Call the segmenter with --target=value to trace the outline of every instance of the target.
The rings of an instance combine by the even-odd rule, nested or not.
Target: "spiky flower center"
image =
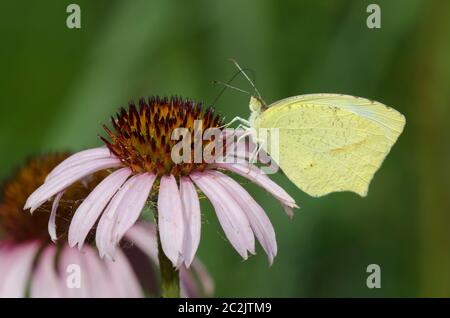
[[[176,163],[172,158],[172,149],[179,141],[173,138],[172,134],[175,128],[187,128],[191,136],[191,152],[194,153],[194,134],[202,133],[208,128],[219,128],[222,123],[219,115],[214,115],[214,110],[210,108],[203,110],[202,103],[196,103],[190,100],[176,97],[168,98],[151,97],[147,99],[140,99],[138,108],[132,101],[129,105],[128,110],[122,109],[112,120],[115,132],[104,126],[111,140],[102,139],[111,151],[136,173],[150,172],[160,176],[170,174],[177,176],[186,175],[195,170],[203,170],[206,165],[206,161]],[[201,147],[205,148],[210,141],[201,140]],[[201,132],[195,123],[201,121]]]
[[[23,207],[29,195],[41,185],[44,183],[46,177],[52,169],[68,157],[68,154],[52,154],[31,159],[14,174],[3,186],[0,202],[0,235],[17,242],[28,240],[36,240],[49,241],[48,226],[49,217],[52,207],[52,201],[46,202],[32,214],[28,211],[23,211]],[[78,182],[67,189],[59,205],[56,217],[57,235],[60,242],[65,242],[71,218],[80,204],[102,179],[106,176],[107,172],[101,172],[96,174],[89,178],[85,179],[82,183]]]

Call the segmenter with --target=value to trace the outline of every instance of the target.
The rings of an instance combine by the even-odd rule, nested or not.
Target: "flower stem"
[[[162,298],[179,298],[180,296],[179,275],[179,271],[174,268],[172,263],[167,257],[162,249],[161,240],[160,241],[159,229],[157,234],[158,238],[158,254],[160,269]]]

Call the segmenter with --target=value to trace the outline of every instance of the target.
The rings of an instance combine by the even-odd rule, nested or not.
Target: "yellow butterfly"
[[[300,189],[312,196],[319,197],[332,192],[351,191],[366,197],[370,182],[401,133],[405,125],[405,117],[396,110],[378,102],[359,97],[339,94],[308,94],[286,98],[266,106],[255,86],[239,65],[233,61],[240,71],[254,87],[257,95],[250,98],[250,105],[251,114],[249,120],[237,117],[230,122],[239,121],[247,128],[257,132],[262,128],[277,128],[279,132],[279,150],[277,164],[290,180]],[[270,154],[270,149],[262,142],[261,147]]]

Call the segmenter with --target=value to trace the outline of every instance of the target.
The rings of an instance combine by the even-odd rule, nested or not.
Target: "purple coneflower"
[[[116,245],[138,219],[148,199],[157,203],[156,215],[162,250],[176,268],[183,264],[189,267],[196,253],[200,239],[201,221],[198,189],[211,201],[226,237],[242,258],[247,259],[248,253],[255,254],[255,235],[272,263],[277,251],[277,247],[274,230],[264,210],[239,183],[223,172],[230,171],[240,175],[265,189],[280,201],[290,216],[296,202],[284,190],[265,175],[255,165],[242,163],[215,163],[199,162],[175,163],[171,157],[171,152],[176,143],[171,137],[173,130],[180,127],[186,128],[194,135],[194,121],[201,120],[203,132],[209,128],[219,128],[224,124],[219,116],[215,116],[213,109],[202,110],[202,105],[188,100],[152,97],[146,100],[141,99],[137,108],[132,102],[127,110],[122,109],[112,121],[114,132],[105,127],[110,139],[102,138],[107,146],[79,152],[67,159],[51,172],[44,183],[28,198],[25,208],[33,211],[54,196],[58,197],[73,183],[97,172],[109,169],[114,171],[96,187],[76,211],[69,228],[69,245],[82,247],[91,228],[98,222],[96,233],[96,243],[101,255],[114,259]],[[208,141],[202,141],[202,148],[207,147]]]
[[[158,254],[156,230],[154,225],[141,222],[134,225],[128,232],[116,254],[115,262],[101,260],[95,248],[87,243],[82,253],[66,244],[68,226],[75,210],[85,198],[108,174],[101,172],[92,175],[68,187],[63,198],[45,203],[39,207],[33,215],[23,213],[22,208],[27,197],[42,183],[49,172],[65,159],[68,155],[50,155],[32,159],[17,172],[3,187],[0,204],[0,297],[143,297],[144,293],[158,295],[159,289],[155,276],[158,271]],[[203,266],[198,260],[194,260],[192,270],[181,267],[181,296],[194,297],[212,294],[213,284]],[[52,233],[59,240],[56,245],[50,239],[47,227],[50,212],[54,217],[54,222],[58,229]],[[87,241],[93,241],[93,235],[89,232]]]

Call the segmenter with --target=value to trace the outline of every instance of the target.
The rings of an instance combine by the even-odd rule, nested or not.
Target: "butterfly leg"
[[[220,127],[220,128],[224,128],[228,127],[232,124],[236,122],[239,122],[244,125],[242,126],[249,127],[250,127],[250,122],[247,120],[238,116],[235,116],[231,121]]]
[[[239,143],[241,139],[251,134],[251,133],[247,131],[251,130],[251,128],[246,126],[243,124],[239,124],[234,130],[231,136],[233,138],[237,136],[238,136],[237,144],[238,143]],[[244,132],[240,137],[237,133],[241,128]]]
[[[249,157],[249,162],[252,163],[257,156],[261,150],[264,142],[266,142],[264,140],[257,137],[255,129],[247,127],[244,133],[240,136],[239,137],[237,141],[237,145],[244,138],[248,137],[246,136],[251,136],[254,141],[256,141],[255,145],[255,149],[252,152]],[[253,141],[249,141],[250,143]]]
[[[257,139],[257,146],[249,158],[249,162],[252,163],[256,160],[255,159],[257,160],[259,154],[262,149],[263,145],[265,144],[265,140],[261,139]]]
[[[247,127],[243,126],[241,127],[244,127],[244,131],[246,131],[241,135],[239,136],[237,140],[237,144],[239,144],[239,143],[242,139],[247,137],[248,136],[255,136],[255,132],[254,129]]]

